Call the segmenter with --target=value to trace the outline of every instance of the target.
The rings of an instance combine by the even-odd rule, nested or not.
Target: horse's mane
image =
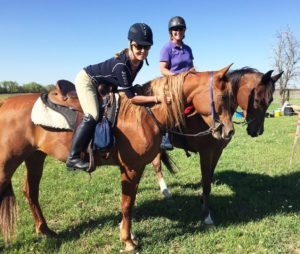
[[[238,90],[241,78],[246,74],[254,74],[261,75],[263,74],[256,69],[252,68],[246,66],[240,69],[229,71],[226,75],[226,76],[231,82],[231,88],[233,93],[234,93]]]
[[[256,69],[248,67],[243,67],[243,68],[231,71],[226,74],[227,78],[231,81],[232,89],[232,91],[237,91],[239,84],[241,78],[246,74],[258,74],[256,75],[261,76],[264,74],[262,73]],[[271,84],[273,85],[267,85],[266,87],[265,100],[269,102],[272,98],[275,87],[273,83]]]
[[[166,104],[165,100],[162,103],[154,105],[153,109],[159,109],[156,111],[168,120],[166,124],[168,128],[174,127],[176,125],[181,126],[185,126],[185,120],[183,115],[184,105],[182,86],[184,81],[185,77],[189,72],[183,72],[173,76],[167,76],[159,77],[148,82],[142,85],[143,89],[143,95],[154,96],[170,96],[171,98],[171,104]],[[125,98],[125,95],[122,99],[123,103],[123,107],[122,112],[125,114],[130,114],[135,113],[137,119],[141,119],[143,112],[146,112],[144,107],[135,105],[129,102],[131,101]]]

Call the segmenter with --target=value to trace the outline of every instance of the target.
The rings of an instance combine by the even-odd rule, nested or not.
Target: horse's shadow
[[[227,170],[215,174],[215,179],[216,185],[225,184],[231,188],[232,194],[227,196],[211,194],[211,205],[213,208],[213,216],[217,227],[226,227],[233,224],[245,223],[262,219],[266,216],[275,215],[278,213],[292,213],[300,211],[300,205],[298,197],[300,190],[300,172],[271,177],[263,174],[259,174],[239,172],[232,170]],[[201,219],[201,201],[200,196],[196,195],[173,195],[171,199],[157,200],[151,200],[139,203],[135,208],[133,214],[134,221],[142,221],[154,217],[166,218],[172,221],[175,230],[166,230],[162,236],[166,241],[169,241],[179,234],[193,234],[206,231],[206,227],[200,223]],[[101,225],[110,224],[117,228],[121,218],[119,214],[118,215],[102,216],[65,229],[59,233],[58,238],[51,248],[58,250],[63,242],[72,241],[79,239],[82,233],[88,231],[92,231]],[[138,237],[145,238],[151,238],[151,232],[146,232],[138,230]],[[195,185],[187,184],[185,188],[195,189]],[[164,240],[160,238],[159,241]]]
[[[267,175],[261,174],[239,172],[232,170],[215,173],[215,185],[228,185],[232,192],[226,196],[211,194],[211,205],[213,218],[217,227],[226,227],[230,225],[245,223],[262,219],[267,216],[285,213],[296,213],[300,211],[300,205],[298,197],[300,192],[300,172],[276,176],[272,177]],[[181,234],[191,234],[206,230],[206,226],[197,224],[201,218],[201,201],[199,196],[195,195],[191,196],[183,195],[173,195],[172,199],[166,200],[153,200],[147,201],[139,205],[135,210],[135,220],[143,220],[149,217],[164,217],[177,222],[175,227],[180,229]],[[186,184],[183,188],[199,189],[200,184]],[[164,238],[168,239],[172,238],[172,235],[165,235]]]
[[[213,207],[213,215],[216,225],[224,227],[234,224],[247,223],[247,222],[259,220],[267,216],[274,215],[281,213],[294,213],[300,211],[300,205],[298,197],[300,190],[300,172],[276,176],[272,177],[267,175],[261,174],[239,172],[232,170],[215,173],[215,181],[216,185],[226,184],[233,193],[227,196],[219,195],[211,195],[211,207]],[[153,200],[138,203],[134,210],[133,215],[135,221],[141,221],[149,219],[151,217],[163,217],[175,222],[177,230],[179,227],[182,234],[187,234],[196,233],[200,231],[205,231],[206,227],[198,223],[201,219],[201,201],[200,196],[196,195],[173,195],[171,199]],[[89,223],[84,223],[73,231],[78,233],[82,230],[86,230],[86,227],[90,226]],[[172,239],[174,234],[166,231],[165,239]],[[105,220],[100,218],[93,224],[105,223]],[[114,219],[115,223],[121,218],[116,216],[113,218],[106,218],[106,220]],[[194,185],[188,184],[185,187],[195,189]],[[149,232],[139,232],[140,236],[149,234]]]
[[[220,225],[226,225],[235,224],[258,220],[270,215],[275,215],[279,213],[294,213],[300,211],[299,195],[300,191],[300,172],[295,172],[288,174],[274,176],[270,176],[262,174],[239,172],[232,170],[228,170],[215,174],[215,181],[216,185],[225,184],[230,187],[233,193],[232,195],[226,197],[220,196],[213,196],[211,204],[215,209],[217,221]]]

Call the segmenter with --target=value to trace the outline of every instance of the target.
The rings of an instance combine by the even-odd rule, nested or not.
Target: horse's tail
[[[174,169],[173,164],[176,168],[177,167],[175,163],[172,160],[169,155],[165,150],[162,150],[161,153],[161,160],[166,167],[169,171],[170,173],[174,174],[177,172]]]
[[[10,242],[14,236],[16,231],[17,214],[17,205],[16,200],[11,181],[10,181],[6,187],[0,195],[0,227],[6,244]]]

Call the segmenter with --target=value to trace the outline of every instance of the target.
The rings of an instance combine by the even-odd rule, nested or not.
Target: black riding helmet
[[[137,44],[145,46],[152,46],[153,44],[153,36],[151,28],[146,24],[144,23],[134,23],[130,28],[128,34],[128,40],[133,41],[135,41]]]
[[[186,29],[186,26],[185,21],[182,17],[178,16],[174,16],[176,17],[172,17],[169,22],[168,26],[169,32],[172,28],[179,27]]]

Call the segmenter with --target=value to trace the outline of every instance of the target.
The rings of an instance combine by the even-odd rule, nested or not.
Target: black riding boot
[[[88,114],[84,115],[84,116],[82,121],[78,127],[74,135],[72,143],[71,149],[66,162],[66,166],[70,169],[76,170],[74,169],[87,170],[89,167],[89,162],[88,162],[81,160],[80,155],[81,151],[87,147],[93,135],[96,124],[96,122],[91,115]]]
[[[169,134],[167,131],[164,136],[163,134],[162,141],[160,147],[161,149],[168,150],[172,150],[173,148],[173,146],[171,142],[170,143]]]

